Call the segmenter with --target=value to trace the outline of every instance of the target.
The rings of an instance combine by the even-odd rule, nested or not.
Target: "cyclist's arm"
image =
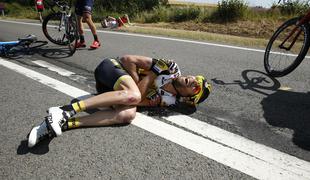
[[[141,102],[143,102],[146,98],[148,89],[153,85],[154,81],[155,80],[157,76],[152,72],[148,72],[137,84],[141,94]]]
[[[153,71],[149,71],[152,65],[152,58],[143,56],[132,55],[123,56],[120,60],[124,69],[125,69],[134,80],[137,84],[141,94],[141,101],[140,106],[156,106],[161,102],[159,101],[148,101],[146,98],[148,88],[153,85],[154,81],[155,80],[157,76]],[[139,68],[140,69],[144,69],[145,70],[144,75],[141,80],[138,73]]]
[[[127,72],[134,80],[138,85],[139,79],[138,69],[142,69],[149,70],[152,64],[152,58],[143,56],[131,55],[126,55],[121,58],[120,61],[123,67]]]

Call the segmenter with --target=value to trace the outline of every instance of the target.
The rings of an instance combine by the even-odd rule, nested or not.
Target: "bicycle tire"
[[[70,51],[70,55],[73,55],[75,53],[77,44],[79,39],[78,29],[77,18],[76,14],[71,14],[70,19],[69,17],[69,22],[68,27],[69,25],[69,31],[67,35],[69,39],[70,43],[68,45]]]
[[[61,23],[62,13],[58,12],[59,13],[52,13],[47,16],[44,19],[42,25],[42,29],[44,34],[49,41],[55,44],[60,45],[68,45],[69,43],[68,39],[64,37],[66,36],[66,34],[64,25],[59,24]],[[60,36],[57,37],[53,36],[54,33],[56,33]],[[63,26],[61,27],[59,29],[59,26]],[[62,28],[64,29],[61,29]]]
[[[278,38],[285,38],[289,35],[284,34],[292,32],[288,29],[296,27],[296,24],[300,18],[293,18],[283,23],[279,28],[278,28],[270,39],[267,45],[264,56],[264,67],[269,76],[276,77],[282,77],[290,73],[297,68],[300,63],[302,62],[308,51],[310,43],[309,36],[309,24],[304,24],[299,27],[302,33],[298,35],[299,39],[295,42],[292,48],[295,48],[289,50],[292,52],[288,53],[286,49],[284,52],[272,51],[273,48],[277,49],[277,44],[283,42],[283,40],[278,41]],[[280,66],[280,63],[284,63],[284,61],[291,61],[282,68],[277,69],[273,63],[277,58],[282,58],[277,65]],[[276,50],[283,51],[283,47]]]

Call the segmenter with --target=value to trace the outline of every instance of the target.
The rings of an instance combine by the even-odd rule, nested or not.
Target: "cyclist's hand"
[[[152,64],[151,69],[156,75],[165,74],[170,74],[170,73],[176,65],[175,62],[174,62],[170,60],[160,59],[156,60],[158,59],[153,59],[153,63]]]

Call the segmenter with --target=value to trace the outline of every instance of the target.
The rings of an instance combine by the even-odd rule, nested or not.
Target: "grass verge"
[[[142,27],[138,25],[135,26],[123,27],[118,30],[119,31],[134,33],[138,33],[154,35],[158,35],[167,37],[171,37],[191,40],[204,41],[215,43],[219,43],[223,44],[241,46],[245,47],[260,48],[265,48],[267,43],[268,43],[268,40],[255,38],[241,37],[236,36],[213,33],[197,31],[180,30],[174,29],[170,29],[154,27]]]
[[[151,27],[143,27],[143,24],[134,24],[133,26],[123,27],[117,29],[113,29],[113,31],[127,32],[132,33],[137,33],[151,35],[157,35],[166,37],[170,37],[183,39],[200,41],[230,45],[255,48],[260,48],[264,49],[268,41],[267,39],[254,38],[246,37],[242,37],[231,35],[213,33],[198,31],[182,30],[178,29],[174,29],[155,27],[149,26]],[[21,19],[5,17],[0,17],[0,19],[10,20],[14,21],[29,22],[36,23],[40,21],[31,19]],[[98,30],[110,30],[108,29],[103,29],[99,23],[95,23]]]

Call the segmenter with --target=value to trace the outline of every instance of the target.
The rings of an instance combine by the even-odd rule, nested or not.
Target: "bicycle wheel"
[[[67,31],[68,29],[67,36],[68,38],[70,43],[68,45],[70,51],[70,55],[74,54],[76,50],[77,43],[79,38],[78,29],[77,18],[75,14],[72,14],[69,19],[68,22],[68,26]]]
[[[62,13],[51,13],[45,18],[42,24],[42,29],[44,34],[48,40],[55,44],[60,45],[68,45],[69,43],[68,39],[66,37],[65,26],[65,22]]]
[[[298,23],[299,18],[294,18],[287,21],[281,25],[273,35],[270,40],[266,48],[264,58],[264,66],[266,71],[270,76],[277,77],[281,77],[286,75],[293,71],[302,61],[306,55],[309,48],[310,43],[309,38],[309,28],[308,23],[300,26],[296,26],[297,21]],[[292,31],[292,30],[297,27],[297,29],[291,37],[286,41],[285,40],[289,35]],[[291,44],[293,46],[290,48]],[[285,41],[283,45],[282,43]]]

